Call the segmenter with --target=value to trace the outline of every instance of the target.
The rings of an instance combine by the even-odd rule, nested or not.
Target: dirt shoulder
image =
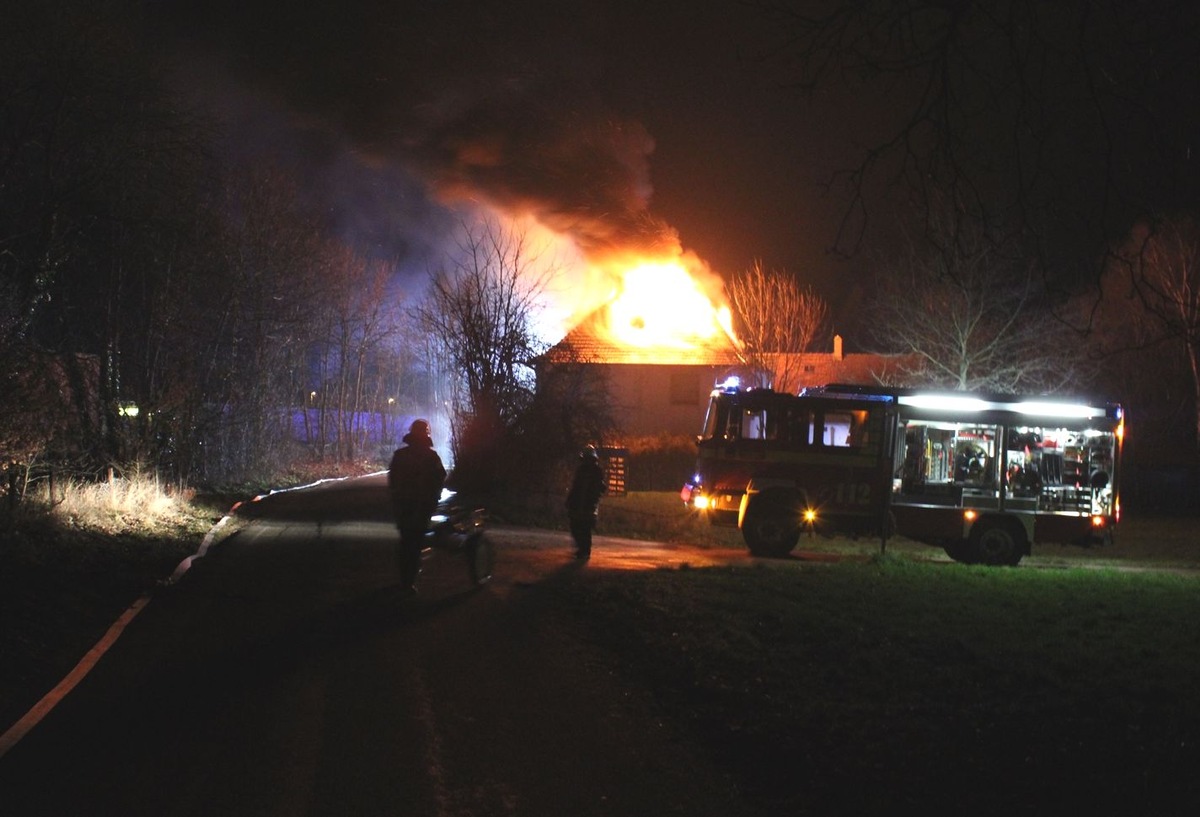
[[[0,656],[0,730],[9,728],[68,673],[133,602],[168,578],[177,565],[200,546],[206,527],[214,522],[212,512],[198,506],[182,517],[160,526],[153,534],[123,532],[99,533],[47,525],[22,528],[0,532]]]

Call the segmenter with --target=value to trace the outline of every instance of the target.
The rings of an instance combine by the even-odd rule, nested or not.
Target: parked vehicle
[[[1041,396],[997,395],[836,385],[806,390],[797,395],[725,385],[713,391],[702,432],[695,475],[680,491],[684,503],[705,513],[714,524],[738,525],[752,554],[779,557],[792,551],[803,531],[889,537],[894,533],[942,547],[956,561],[1015,566],[1035,542],[1110,543],[1120,516],[1119,473],[1125,419],[1120,405]]]
[[[472,583],[479,587],[492,579],[495,561],[495,546],[486,533],[486,513],[484,509],[463,503],[454,491],[444,490],[435,514],[431,518],[429,529],[425,535],[428,548],[438,551],[460,554],[465,558]]]

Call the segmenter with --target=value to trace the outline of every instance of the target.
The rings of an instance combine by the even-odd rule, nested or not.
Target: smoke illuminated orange
[[[619,293],[608,305],[608,329],[615,341],[638,347],[689,348],[711,342],[722,337],[733,338],[730,312],[727,306],[716,304],[692,274],[677,261],[641,262],[621,272]]]

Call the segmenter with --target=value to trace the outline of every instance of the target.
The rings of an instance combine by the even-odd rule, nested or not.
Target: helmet
[[[427,438],[431,436],[430,425],[428,421],[424,419],[417,419],[412,422],[408,434],[414,437],[425,437]]]
[[[596,460],[598,459],[598,452],[595,446],[589,444],[582,449],[579,456],[582,458]]]

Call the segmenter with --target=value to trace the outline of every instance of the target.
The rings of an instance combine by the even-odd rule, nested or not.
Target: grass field
[[[1116,545],[1105,550],[1041,547],[1016,570],[946,564],[939,550],[895,539],[881,556],[879,541],[802,540],[799,550],[862,556],[837,563],[798,560],[790,570],[764,568],[582,574],[567,596],[592,638],[618,652],[628,671],[652,686],[662,705],[693,728],[768,814],[898,814],[911,810],[979,814],[1194,814],[1200,803],[1200,591],[1194,519],[1129,519]],[[662,497],[630,497],[628,515],[651,518]],[[622,515],[614,498],[601,511],[606,522]]]
[[[803,539],[796,559],[757,567],[630,572],[580,571],[549,587],[584,637],[608,650],[615,668],[652,691],[666,715],[731,771],[762,814],[1049,814],[1192,815],[1200,804],[1200,557],[1194,520],[1128,517],[1110,549],[1039,548],[1015,570],[949,564],[940,550],[894,538],[883,555],[878,540]],[[195,507],[140,533],[119,520],[85,530],[80,522],[12,532],[0,542],[1,716],[12,722],[78,659],[136,594],[196,549],[204,525],[220,513]],[[604,499],[599,535],[668,540],[741,548],[738,531],[712,527],[686,512],[672,491]]]
[[[1142,566],[1200,568],[1200,519],[1192,517],[1144,517],[1128,513],[1118,531],[1113,546],[1088,548],[1062,545],[1035,545],[1031,556],[1025,558],[1021,564],[1033,566]],[[696,512],[685,509],[676,492],[633,492],[623,497],[607,497],[602,500],[598,533],[607,535],[742,548],[744,544],[740,533],[734,528],[712,526]],[[877,538],[848,539],[803,536],[796,551],[867,556],[880,554],[881,544]],[[944,559],[943,550],[894,536],[887,544],[887,552],[922,558]]]

